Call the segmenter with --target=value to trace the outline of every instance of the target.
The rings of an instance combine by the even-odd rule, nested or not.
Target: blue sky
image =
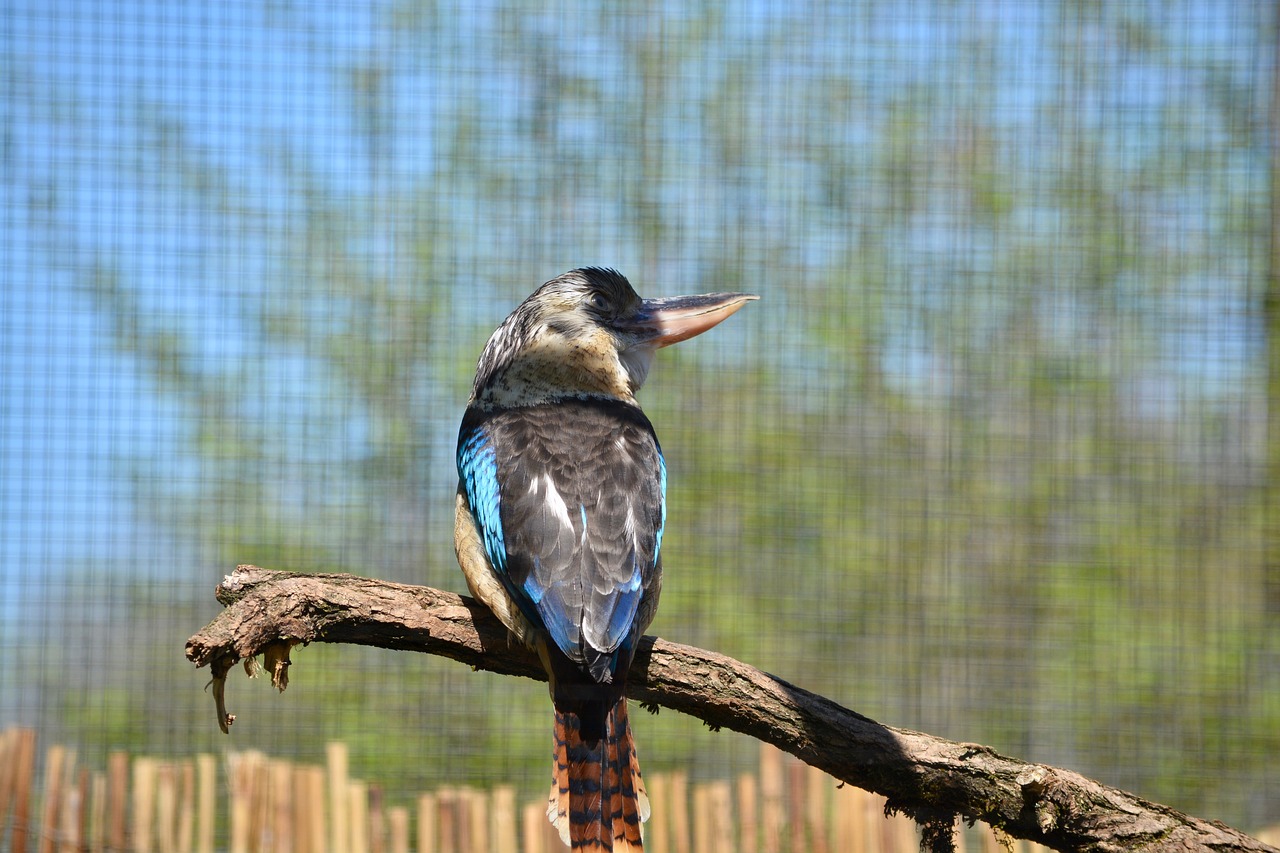
[[[299,197],[284,175],[297,166],[336,193],[362,199],[381,181],[400,185],[428,179],[435,164],[436,122],[451,102],[479,90],[493,105],[494,115],[476,117],[499,128],[533,95],[493,38],[508,22],[483,3],[436,31],[437,43],[422,45],[385,25],[391,4],[322,4],[23,2],[3,11],[2,178],[0,271],[0,558],[11,590],[16,566],[40,565],[42,573],[112,554],[122,560],[153,533],[139,537],[128,461],[163,456],[178,479],[183,476],[183,408],[157,392],[145,369],[115,345],[122,331],[104,316],[84,280],[85,269],[120,270],[142,328],[177,328],[199,342],[198,365],[215,372],[257,347],[254,305],[281,270],[282,259],[253,230],[298,213]],[[1001,109],[1012,121],[1033,111],[1050,81],[1038,71],[1036,52],[1060,18],[1053,3],[976,4],[966,16],[920,3],[869,7],[838,24],[865,39],[824,38],[808,52],[796,46],[748,48],[788,82],[832,63],[863,63],[874,94],[877,79],[894,87],[944,74],[972,31],[995,30]],[[1193,287],[1179,312],[1195,337],[1178,339],[1174,355],[1191,372],[1237,383],[1254,357],[1243,291],[1198,293]],[[1238,73],[1254,75],[1270,55],[1251,40],[1259,11],[1224,16],[1216,3],[1133,6],[1174,23],[1167,28],[1188,56],[1239,55]],[[400,70],[392,101],[380,112],[354,109],[348,71],[392,53]],[[790,4],[750,3],[726,15],[725,33],[759,37],[786,32],[805,11]],[[214,205],[187,203],[195,170],[165,154],[159,142],[178,132],[205,166],[223,170]],[[583,29],[573,40],[583,72],[630,85],[610,48],[608,32]],[[1116,98],[1131,111],[1157,108],[1178,80],[1151,78],[1136,64]],[[929,372],[924,346],[904,335],[892,356],[902,377]],[[504,289],[480,291],[460,325],[480,324],[512,296]],[[388,157],[371,156],[357,125],[361,119],[391,122]],[[604,221],[599,245],[630,261],[626,233]],[[547,32],[549,50],[565,43],[562,23],[549,14],[526,25]],[[520,158],[516,138],[496,137],[486,155]],[[958,80],[950,109],[963,111],[969,81]],[[705,85],[708,66],[690,66],[685,85]],[[855,160],[860,136],[855,126],[841,136]],[[696,215],[699,185],[689,183],[683,203]],[[22,599],[0,591],[0,617]],[[788,306],[787,290],[780,287],[773,304]],[[466,199],[456,199],[458,217],[467,217]]]

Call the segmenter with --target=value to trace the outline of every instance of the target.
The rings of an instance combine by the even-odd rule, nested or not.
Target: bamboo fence
[[[77,766],[75,750],[58,744],[45,748],[42,773],[37,772],[36,732],[30,728],[9,728],[0,734],[0,849],[16,853],[401,853],[557,853],[566,849],[546,819],[544,799],[521,805],[512,786],[498,786],[488,790],[456,785],[421,794],[408,805],[390,805],[376,782],[350,777],[347,745],[328,743],[323,766],[276,759],[257,751],[229,752],[221,764],[211,754],[172,760],[113,752],[103,772]],[[686,772],[654,773],[645,777],[654,815],[645,827],[646,852],[658,853],[917,853],[920,839],[911,820],[884,815],[885,799],[837,781],[763,744],[758,772],[726,780],[691,783]],[[1045,848],[994,835],[982,824],[958,833],[960,853],[1039,853]],[[1259,836],[1273,844],[1280,840],[1280,827]]]

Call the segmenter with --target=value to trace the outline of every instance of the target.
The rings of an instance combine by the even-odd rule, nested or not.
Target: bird
[[[502,322],[484,346],[459,431],[456,458],[459,480],[455,506],[455,552],[471,593],[497,616],[515,640],[534,650],[547,674],[554,709],[553,776],[546,814],[565,844],[576,850],[642,851],[641,825],[650,811],[627,714],[626,680],[639,640],[655,615],[661,587],[661,548],[666,519],[667,468],[654,429],[635,398],[648,375],[656,350],[705,332],[758,296],[733,292],[644,300],[623,275],[613,269],[586,267],[569,271],[541,285]]]

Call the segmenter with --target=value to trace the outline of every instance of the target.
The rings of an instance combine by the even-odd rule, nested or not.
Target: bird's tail
[[[650,810],[643,784],[628,718],[626,697],[618,691],[606,700],[582,701],[556,701],[555,714],[553,778],[547,813],[565,844],[576,850],[643,851],[640,823],[648,819]]]

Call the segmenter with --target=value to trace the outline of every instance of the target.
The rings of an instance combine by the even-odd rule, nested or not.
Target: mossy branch
[[[694,716],[713,728],[730,728],[772,744],[843,781],[887,797],[889,808],[912,816],[925,828],[925,838],[934,849],[950,849],[954,817],[984,821],[1006,834],[1065,851],[1120,851],[1133,850],[1276,851],[1263,843],[1225,825],[1194,818],[1063,769],[1015,760],[979,744],[959,743],[921,733],[882,725],[824,698],[723,655],[646,636],[628,677],[628,695],[644,703],[662,706]],[[225,610],[186,643],[186,656],[198,666],[212,667],[219,725],[225,730],[233,718],[225,711],[225,677],[237,662],[251,663],[261,654],[277,688],[287,686],[292,646],[314,642],[350,643],[442,655],[481,670],[546,680],[536,655],[509,641],[506,629],[479,602],[448,592],[343,574],[305,575],[241,566],[216,589]]]

